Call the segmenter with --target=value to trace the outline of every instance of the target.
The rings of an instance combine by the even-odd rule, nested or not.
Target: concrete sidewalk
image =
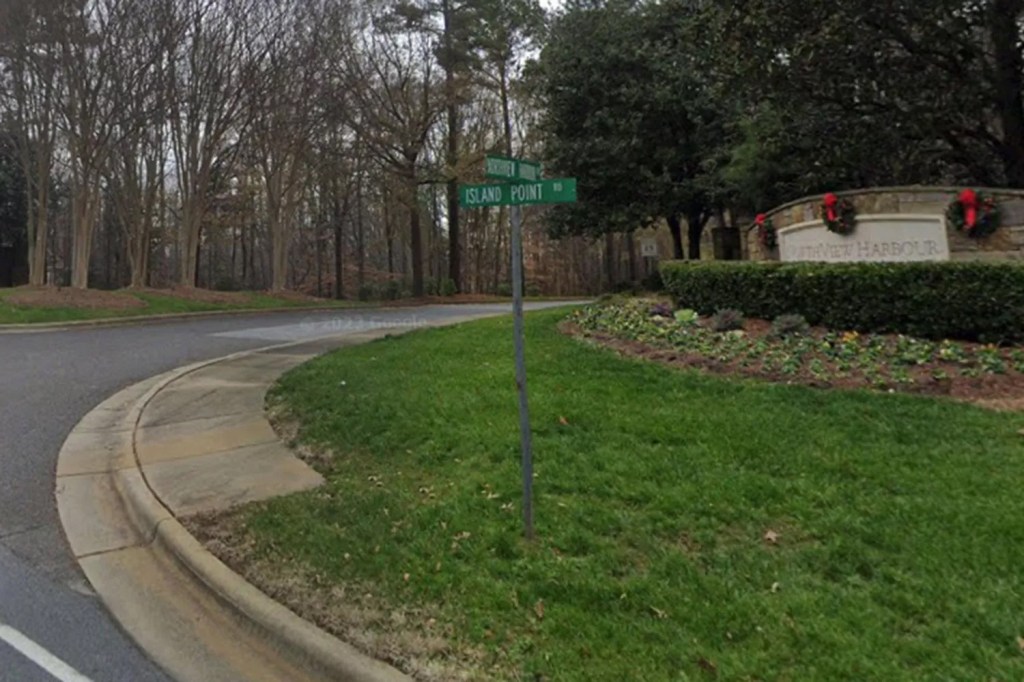
[[[321,476],[291,454],[275,435],[264,415],[265,392],[282,373],[328,350],[402,332],[409,329],[381,329],[237,354],[211,362],[180,368],[124,389],[89,413],[69,435],[59,457],[56,493],[59,513],[73,552],[103,603],[146,652],[177,680],[211,682],[249,680],[333,680],[386,681],[410,679],[395,669],[367,657],[275,603],[221,563],[184,529],[176,518],[312,488],[322,484]]]

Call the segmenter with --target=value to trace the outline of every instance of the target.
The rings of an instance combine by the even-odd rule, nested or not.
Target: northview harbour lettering
[[[816,261],[854,261],[926,259],[940,256],[943,252],[938,242],[934,240],[883,241],[877,242],[862,240],[856,242],[840,244],[822,242],[815,244],[795,244],[788,247],[785,252],[785,260]]]
[[[779,231],[779,255],[781,260],[789,262],[803,261],[840,263],[847,262],[917,262],[949,260],[950,255],[945,222],[941,216],[904,215],[867,215],[858,217],[856,231],[853,235],[842,235],[827,230],[822,222],[815,221]]]

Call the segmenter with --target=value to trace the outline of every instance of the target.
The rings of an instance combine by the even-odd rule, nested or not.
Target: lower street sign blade
[[[577,201],[576,178],[557,178],[541,180],[536,182],[516,182],[497,184],[465,185],[460,186],[460,205],[464,208],[470,208],[505,205],[530,205],[564,203],[573,203]]]

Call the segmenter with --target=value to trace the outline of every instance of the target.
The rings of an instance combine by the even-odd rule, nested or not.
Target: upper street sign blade
[[[539,163],[513,158],[488,155],[485,159],[485,176],[492,179],[538,181],[541,175],[541,167]]]
[[[574,203],[577,199],[576,178],[545,179],[537,182],[525,182],[502,184],[460,185],[460,205],[464,208],[470,208],[505,205],[526,205],[564,203]]]

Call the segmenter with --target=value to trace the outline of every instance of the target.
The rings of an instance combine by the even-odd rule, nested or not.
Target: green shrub
[[[676,321],[682,324],[696,324],[699,320],[699,315],[694,309],[682,309],[675,311],[674,316]]]
[[[661,266],[666,288],[682,305],[707,314],[723,308],[741,309],[749,316],[770,319],[789,313],[802,314],[809,323],[840,330],[905,334],[932,339],[951,338],[991,342],[1024,341],[1024,267],[1013,264],[955,263],[865,263],[841,264],[797,263],[703,263],[667,262]]]
[[[359,287],[357,295],[359,301],[367,301],[377,299],[377,289],[371,284],[364,284]]]
[[[712,330],[718,332],[723,332],[739,330],[743,329],[744,319],[743,315],[740,311],[733,309],[724,309],[717,312],[710,318],[709,325]]]
[[[509,282],[503,282],[498,285],[496,292],[497,296],[507,297],[511,297],[513,292],[512,291],[512,284]]]
[[[405,293],[402,282],[395,280],[389,280],[384,286],[383,295],[386,300],[397,300],[403,297],[404,292]]]
[[[803,316],[798,314],[788,314],[777,317],[772,324],[772,335],[780,337],[805,334],[809,329],[809,324]]]
[[[454,296],[457,292],[457,288],[453,279],[447,277],[440,280],[438,294],[441,296],[447,297]]]
[[[664,291],[664,283],[659,269],[654,269],[651,273],[644,277],[641,283],[641,288],[645,291],[653,293],[658,293]]]

